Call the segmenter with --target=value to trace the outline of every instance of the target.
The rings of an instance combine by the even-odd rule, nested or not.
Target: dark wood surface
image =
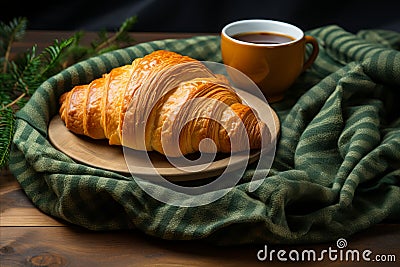
[[[0,267],[29,266],[203,266],[273,266],[294,265],[321,266],[321,262],[315,261],[293,261],[283,262],[274,257],[272,261],[267,260],[261,261],[257,259],[257,254],[265,245],[254,245],[223,247],[213,246],[200,241],[191,241],[187,242],[162,240],[144,234],[138,231],[95,232],[72,225],[47,215],[36,208],[26,196],[17,181],[8,170],[1,170],[0,177]],[[400,228],[398,224],[381,223],[347,238],[348,246],[345,248],[361,251],[369,250],[373,253],[369,257],[375,261],[334,260],[324,257],[323,265],[334,266],[399,266],[400,260]],[[71,36],[72,32],[52,32],[30,31],[24,40],[14,48],[14,52],[22,51],[36,43],[40,49],[52,43],[54,39],[62,39]],[[292,250],[302,251],[309,250],[320,252],[329,248],[337,248],[335,242],[300,246],[275,246],[267,244],[269,250],[283,250],[288,253]],[[194,35],[189,33],[133,33],[136,43],[153,40],[171,38],[186,38]],[[375,260],[376,255],[389,261],[383,263]],[[89,33],[85,36],[87,41],[94,37],[94,33]]]

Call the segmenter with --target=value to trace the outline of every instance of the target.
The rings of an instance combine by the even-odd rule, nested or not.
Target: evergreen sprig
[[[8,161],[11,143],[14,132],[14,124],[15,120],[14,116],[14,112],[11,107],[7,107],[7,108],[0,110],[0,166],[3,167]]]
[[[1,72],[6,73],[7,63],[10,55],[11,49],[13,43],[22,39],[25,35],[26,30],[27,26],[27,19],[24,17],[19,17],[12,20],[7,24],[3,22],[0,22],[0,55],[5,55],[2,59],[3,68]]]
[[[0,22],[0,63],[2,67],[0,74],[0,168],[6,167],[8,163],[11,143],[14,134],[15,122],[15,112],[22,108],[29,99],[29,98],[42,83],[50,77],[69,66],[77,62],[102,53],[121,47],[128,45],[134,42],[128,33],[136,21],[136,15],[127,19],[115,33],[111,35],[104,31],[98,32],[98,38],[89,45],[81,45],[80,42],[84,34],[84,31],[78,31],[71,37],[65,40],[60,41],[55,39],[53,44],[48,46],[39,53],[36,45],[24,52],[17,55],[10,61],[11,50],[14,43],[23,39],[25,35],[28,21],[23,17],[15,18],[8,23]]]

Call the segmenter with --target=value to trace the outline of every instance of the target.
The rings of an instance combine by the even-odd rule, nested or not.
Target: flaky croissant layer
[[[206,139],[211,139],[215,146],[201,146],[202,152],[222,152],[227,153],[236,152],[248,149],[260,149],[262,144],[262,136],[269,133],[267,127],[257,116],[249,106],[243,104],[240,98],[229,84],[225,77],[214,74],[199,61],[170,51],[158,50],[143,57],[135,59],[132,64],[114,68],[109,72],[85,85],[78,85],[61,96],[59,113],[67,128],[74,133],[88,136],[94,139],[108,139],[110,145],[122,145],[134,149],[150,151],[154,150],[168,156],[178,156],[200,151],[200,143]]]

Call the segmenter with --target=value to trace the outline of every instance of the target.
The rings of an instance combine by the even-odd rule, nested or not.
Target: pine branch
[[[136,22],[137,21],[137,17],[136,16],[132,16],[125,20],[123,24],[122,24],[117,32],[110,37],[105,39],[103,42],[98,45],[97,46],[95,50],[96,52],[100,52],[105,48],[112,45],[113,44],[118,41],[125,41],[129,42],[132,41],[127,34]]]
[[[0,110],[0,168],[2,168],[7,165],[9,158],[10,149],[14,132],[14,122],[15,124],[14,112],[11,108],[8,108]]]
[[[10,72],[14,80],[14,87],[13,85],[14,92],[16,91],[27,94],[31,91],[30,88],[36,88],[41,81],[38,81],[39,78],[41,80],[40,71],[42,64],[40,58],[36,56],[36,46],[33,46],[30,51],[25,53],[18,59],[16,61],[10,62]]]
[[[16,41],[18,41],[22,39],[25,35],[25,33],[27,25],[27,19],[23,17],[13,19],[9,24],[6,24],[2,22],[0,22],[0,36],[2,40],[1,47],[2,47],[2,51],[6,51],[4,53],[4,59],[2,71],[4,74],[7,70],[7,62],[8,62],[11,51],[12,44]]]
[[[22,93],[21,95],[16,98],[16,99],[4,106],[5,107],[0,108],[0,111],[4,111],[2,110],[10,108],[16,104],[28,94],[26,93]]]
[[[56,69],[56,72],[61,70],[59,68],[60,64],[59,59],[62,54],[63,50],[69,46],[73,43],[74,43],[74,37],[71,37],[71,38],[64,40],[63,39],[60,43],[56,38],[53,45],[47,47],[39,56],[45,65],[40,74],[40,76],[48,77],[54,74],[54,70],[52,73],[52,70]]]

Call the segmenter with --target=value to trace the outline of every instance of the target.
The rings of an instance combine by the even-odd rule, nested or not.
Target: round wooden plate
[[[67,129],[64,124],[59,115],[55,115],[49,123],[48,134],[50,142],[59,150],[63,152],[75,160],[88,165],[125,174],[130,174],[124,155],[123,146],[108,145],[108,140],[97,140],[84,136],[75,134]],[[168,161],[166,157],[157,152],[146,152],[150,159],[154,169],[163,177],[171,181],[186,181],[203,179],[221,175],[229,164],[236,164],[239,168],[244,161],[248,164],[255,162],[259,157],[260,151],[250,151],[249,155],[239,156],[235,156],[232,161],[231,154],[217,154],[213,162],[201,171],[194,174],[175,167]],[[274,110],[268,105],[257,97],[253,96],[248,93],[243,93],[246,95],[245,102],[260,114],[261,112],[266,113],[265,109],[266,105],[271,111],[270,121],[265,121],[270,128],[273,137],[276,139],[279,133],[280,125],[278,117]],[[135,174],[141,174],[145,175],[149,173],[148,165],[141,156],[134,160],[135,164]],[[128,162],[132,162],[131,154]]]

